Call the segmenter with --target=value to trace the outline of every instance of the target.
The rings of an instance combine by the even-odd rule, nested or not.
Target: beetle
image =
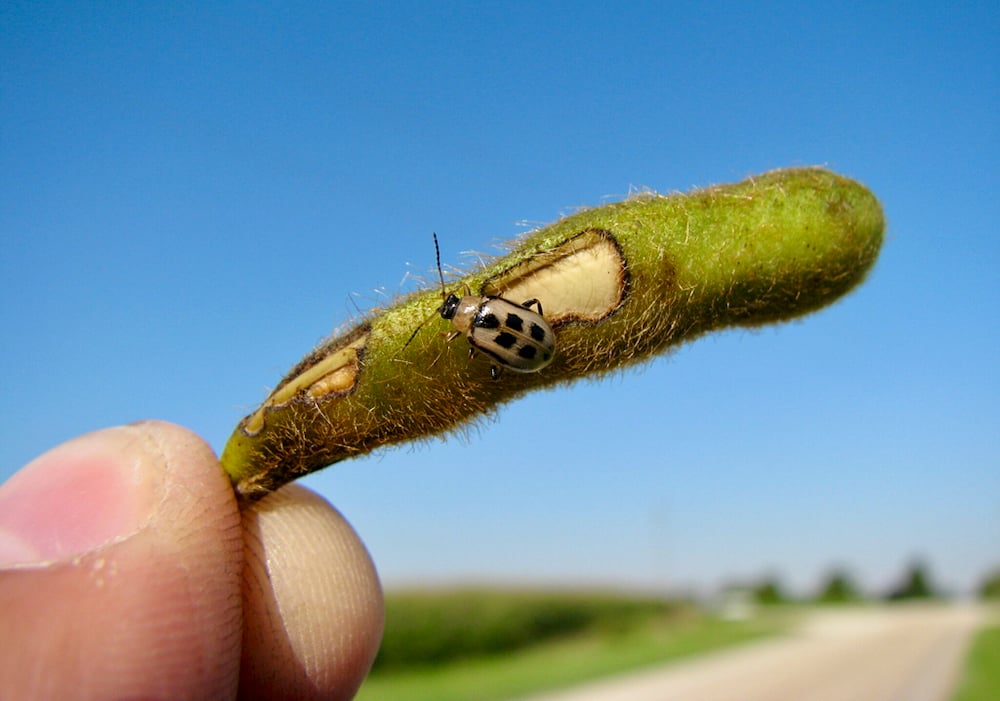
[[[500,296],[477,297],[467,294],[462,297],[449,293],[439,310],[441,317],[451,321],[456,330],[449,334],[448,342],[463,333],[470,343],[470,358],[480,351],[491,359],[491,377],[497,380],[504,368],[523,373],[537,372],[547,366],[554,358],[555,344],[554,333],[544,318],[540,302],[535,298],[518,305]],[[530,308],[537,307],[537,313]]]
[[[446,342],[450,342],[460,335],[465,335],[470,345],[470,359],[480,351],[491,359],[491,377],[495,380],[501,376],[503,368],[520,373],[538,372],[550,364],[555,354],[555,334],[544,317],[541,303],[536,299],[530,299],[519,305],[501,296],[473,296],[467,285],[463,296],[446,293],[441,269],[439,245],[435,232],[434,242],[443,301],[437,312],[443,319],[451,321],[456,329],[447,335]],[[419,326],[410,338],[411,342],[418,330]]]

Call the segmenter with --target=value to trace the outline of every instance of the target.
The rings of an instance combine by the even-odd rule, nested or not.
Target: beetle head
[[[448,320],[452,319],[455,317],[460,300],[458,296],[454,294],[448,294],[439,310],[441,317]]]

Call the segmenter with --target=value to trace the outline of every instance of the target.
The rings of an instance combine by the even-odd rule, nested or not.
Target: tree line
[[[927,563],[917,560],[910,563],[896,583],[878,595],[866,595],[847,568],[834,568],[824,577],[815,593],[809,600],[823,604],[854,603],[879,599],[892,602],[914,600],[927,600],[941,598],[947,594],[936,585]],[[766,577],[749,588],[753,600],[759,604],[774,604],[792,602],[796,598],[788,594],[777,577]],[[983,577],[976,593],[981,599],[1000,600],[1000,567]]]

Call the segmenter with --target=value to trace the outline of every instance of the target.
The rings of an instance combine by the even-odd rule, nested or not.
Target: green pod
[[[435,288],[411,295],[391,307],[375,311],[348,331],[323,343],[294,367],[256,411],[239,422],[220,459],[242,498],[255,499],[306,473],[375,448],[451,430],[530,390],[621,369],[713,329],[760,325],[799,316],[828,304],[858,284],[876,260],[884,232],[884,217],[876,197],[861,184],[818,167],[773,171],[738,183],[669,196],[643,194],[615,203],[579,212],[529,234],[507,255],[449,285],[448,293],[500,296],[517,304],[537,298],[555,335],[555,356],[550,365],[534,373],[505,372],[494,381],[486,356],[470,357],[468,342],[445,338],[455,327],[438,315],[443,291]]]

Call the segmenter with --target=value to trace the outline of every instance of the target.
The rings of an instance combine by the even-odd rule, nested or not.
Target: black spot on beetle
[[[536,356],[537,350],[535,346],[529,345],[525,345],[518,349],[517,354],[520,357],[527,360],[533,360]]]
[[[513,313],[508,313],[506,320],[506,326],[511,329],[520,333],[523,329],[523,321],[521,317]]]
[[[537,324],[531,324],[530,331],[530,336],[536,341],[540,342],[544,341],[546,337],[546,330]]]
[[[494,340],[497,345],[503,348],[508,349],[512,348],[516,344],[517,340],[516,336],[506,332],[500,332]]]
[[[473,326],[489,329],[495,329],[500,327],[500,322],[497,316],[491,313],[481,314],[476,319]]]

